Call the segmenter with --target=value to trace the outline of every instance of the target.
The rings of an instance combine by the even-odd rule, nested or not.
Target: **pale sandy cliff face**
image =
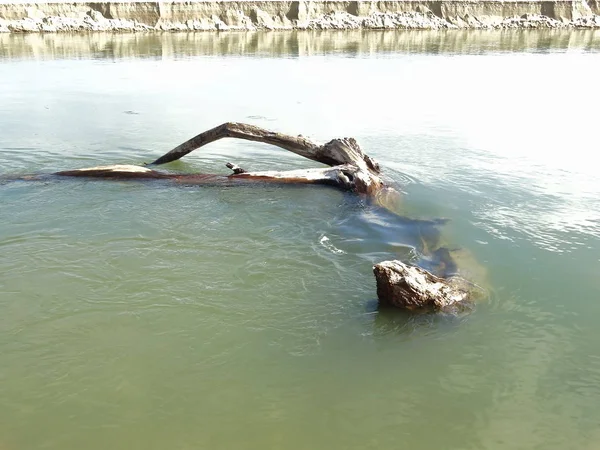
[[[311,29],[447,29],[467,28],[484,29],[523,28],[556,28],[567,27],[590,28],[600,27],[600,0],[534,1],[522,1],[508,2],[492,0],[469,2],[458,0],[439,1],[345,1],[304,2],[300,1],[239,1],[151,2],[138,1],[114,3],[69,3],[63,2],[41,3],[13,3],[0,5],[0,31],[7,32],[104,31],[175,31]]]

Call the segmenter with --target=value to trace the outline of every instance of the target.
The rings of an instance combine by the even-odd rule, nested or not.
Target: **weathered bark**
[[[76,177],[114,178],[162,179],[171,177],[170,175],[149,169],[141,166],[131,165],[112,165],[108,166],[101,166],[63,171],[55,173],[55,175],[63,176]]]
[[[373,268],[377,284],[377,293],[380,304],[415,311],[419,310],[425,311],[454,310],[468,305],[470,290],[467,283],[459,277],[445,278],[440,278],[417,266],[409,265],[397,260],[378,263]]]

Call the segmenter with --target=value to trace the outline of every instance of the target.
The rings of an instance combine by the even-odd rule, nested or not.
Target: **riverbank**
[[[520,1],[485,0],[481,1],[448,0],[438,1],[410,1],[323,1],[315,2],[293,1],[221,1],[159,2],[138,1],[97,3],[93,2],[12,3],[0,5],[0,32],[96,32],[211,31],[302,30],[347,29],[410,29],[433,30],[456,29],[509,29],[600,28],[600,4],[599,0]]]

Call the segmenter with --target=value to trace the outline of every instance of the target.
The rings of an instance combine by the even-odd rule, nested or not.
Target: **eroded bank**
[[[14,32],[99,31],[175,31],[311,29],[439,29],[466,28],[595,28],[600,27],[600,0],[516,1],[487,0],[481,1],[447,0],[417,1],[325,1],[210,1],[164,2],[135,1],[125,2],[75,2],[13,3],[0,5],[0,31]]]

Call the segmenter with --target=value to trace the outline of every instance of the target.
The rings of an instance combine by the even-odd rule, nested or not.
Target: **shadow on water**
[[[28,59],[165,59],[200,56],[263,57],[300,57],[338,53],[351,57],[372,56],[393,53],[458,54],[479,54],[485,52],[526,51],[542,53],[559,49],[578,49],[590,51],[600,48],[600,30],[516,30],[494,31],[468,30],[428,31],[331,30],[327,31],[288,31],[219,33],[215,32],[180,33],[117,34],[107,33],[64,34],[58,33],[0,34],[0,53],[5,60]]]

